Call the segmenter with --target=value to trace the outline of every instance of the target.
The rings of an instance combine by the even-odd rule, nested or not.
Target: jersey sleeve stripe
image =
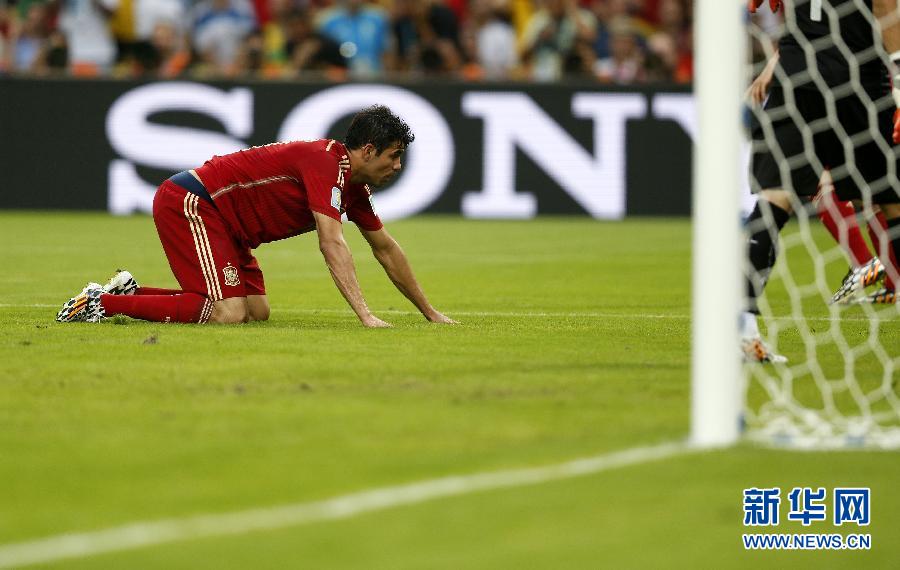
[[[210,193],[212,199],[215,199],[220,196],[236,189],[245,189],[281,181],[290,180],[298,183],[298,180],[291,176],[283,175],[279,175],[262,179],[239,183],[230,184],[214,191]]]

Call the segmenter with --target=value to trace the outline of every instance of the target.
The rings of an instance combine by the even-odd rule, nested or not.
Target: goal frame
[[[747,3],[742,0],[697,0],[695,4],[695,77],[694,86],[698,131],[693,161],[692,225],[692,280],[691,415],[690,443],[700,447],[720,447],[735,444],[740,436],[744,395],[739,346],[738,319],[739,315],[742,259],[740,216],[741,116],[745,43],[743,25]]]

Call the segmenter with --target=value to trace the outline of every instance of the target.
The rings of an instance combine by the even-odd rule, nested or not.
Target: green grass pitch
[[[686,438],[689,423],[690,309],[690,224],[684,220],[633,220],[617,223],[555,218],[524,222],[477,222],[436,216],[389,223],[434,305],[463,323],[450,328],[427,324],[391,285],[351,225],[346,228],[364,292],[378,315],[396,325],[390,330],[363,330],[336,291],[310,234],[259,249],[272,307],[271,321],[232,327],[169,325],[131,321],[62,325],[52,321],[58,307],[89,280],[104,281],[116,267],[127,267],[145,285],[175,286],[148,216],[117,218],[96,214],[1,213],[0,238],[11,247],[0,276],[0,546],[63,533],[96,530],[128,523],[314,501],[363,490],[446,476],[540,465]],[[40,568],[359,568],[372,569],[549,568],[896,568],[900,557],[900,454],[884,452],[789,452],[740,446],[728,450],[694,454],[546,484],[482,492],[374,512],[343,520],[180,542],[44,564]],[[867,486],[872,489],[872,525],[855,531],[872,533],[872,550],[832,552],[746,552],[741,545],[743,488]],[[826,523],[783,524],[770,532],[855,532]],[[881,324],[879,342],[894,356],[900,347],[897,319]],[[805,354],[797,329],[784,328],[780,348],[794,359]],[[788,296],[777,281],[767,296],[776,314],[788,314]],[[791,249],[787,257],[796,276],[813,274],[803,252]],[[851,335],[868,333],[859,308],[846,311]],[[836,286],[846,267],[837,262],[827,265],[830,282]],[[809,303],[811,314],[828,315],[822,303]],[[828,238],[816,227],[815,238],[825,244]],[[877,361],[862,366],[878,373]]]

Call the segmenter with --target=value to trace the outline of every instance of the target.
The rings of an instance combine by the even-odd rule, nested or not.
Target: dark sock
[[[757,299],[764,289],[770,270],[774,266],[777,256],[777,236],[790,217],[788,212],[777,206],[763,200],[759,200],[746,223],[748,234],[748,256],[752,270],[746,279],[747,305],[746,310],[753,313],[759,314]],[[767,207],[771,211],[771,215],[768,219],[763,213]]]
[[[158,322],[203,323],[207,321],[212,311],[212,303],[202,295],[194,293],[183,293],[175,295],[117,295],[105,294],[101,295],[101,304],[107,317],[118,314],[122,314],[133,318]]]

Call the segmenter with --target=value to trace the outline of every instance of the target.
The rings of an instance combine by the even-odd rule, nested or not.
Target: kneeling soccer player
[[[316,230],[321,251],[337,287],[365,327],[391,326],[371,313],[359,287],[351,254],[342,234],[341,216],[345,213],[358,227],[393,283],[432,323],[455,323],[432,307],[418,283],[401,247],[387,232],[374,211],[369,186],[385,185],[401,168],[401,156],[414,139],[408,125],[384,106],[371,106],[356,114],[342,143],[334,140],[298,141],[269,144],[210,159],[200,168],[179,173],[162,183],[153,200],[153,217],[166,255],[181,290],[140,287],[129,272],[121,270],[104,286],[92,282],[62,307],[57,316],[59,322],[83,321],[97,322],[106,317],[120,314],[149,321],[192,323],[238,323],[269,318],[269,309],[262,272],[251,250],[266,243]]]

